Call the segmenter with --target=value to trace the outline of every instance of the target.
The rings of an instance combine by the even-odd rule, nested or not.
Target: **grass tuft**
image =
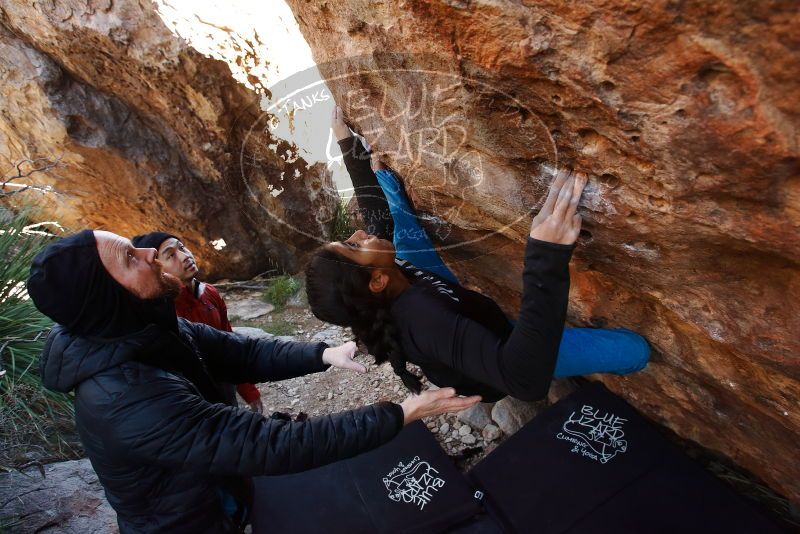
[[[24,212],[5,220],[0,235],[0,441],[5,444],[0,449],[0,470],[9,470],[31,462],[74,457],[75,451],[65,436],[75,432],[71,396],[49,391],[42,386],[38,366],[39,358],[52,322],[37,310],[27,294],[25,284],[33,258],[48,243],[49,237],[24,232],[24,228],[29,222]]]
[[[350,237],[355,231],[354,227],[347,209],[346,203],[341,199],[337,204],[334,223],[332,238],[335,241],[341,241]]]
[[[295,335],[296,327],[295,325],[286,320],[280,319],[269,322],[262,323],[263,330],[276,336],[291,336]]]
[[[302,286],[299,280],[289,275],[282,275],[270,280],[263,294],[264,300],[272,304],[277,308],[282,308],[288,303],[289,299],[297,293]]]

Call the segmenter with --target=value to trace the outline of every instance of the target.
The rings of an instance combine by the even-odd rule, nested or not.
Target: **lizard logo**
[[[385,476],[382,480],[388,492],[389,499],[393,501],[413,504],[421,510],[430,502],[433,497],[445,484],[445,480],[439,476],[439,471],[432,467],[428,462],[421,460],[417,455],[405,465],[402,461]]]
[[[624,437],[623,425],[627,420],[608,412],[604,412],[589,405],[583,405],[580,410],[572,412],[562,426],[562,431],[557,434],[556,438],[571,442],[574,446],[571,452],[584,456],[604,464],[608,462],[617,455],[627,451],[628,444]]]

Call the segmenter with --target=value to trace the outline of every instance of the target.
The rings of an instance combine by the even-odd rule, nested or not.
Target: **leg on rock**
[[[629,374],[643,369],[649,360],[650,348],[647,342],[641,335],[623,328],[614,329],[565,328],[560,347],[554,377],[557,378],[597,373]]]

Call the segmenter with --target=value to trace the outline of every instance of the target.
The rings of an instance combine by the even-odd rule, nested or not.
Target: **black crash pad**
[[[485,495],[483,503],[507,533],[597,533],[712,532],[761,533],[780,532],[775,525],[670,443],[630,405],[597,382],[584,387],[539,415],[475,466],[469,474],[470,479]]]
[[[770,533],[782,531],[773,522],[677,449],[625,401],[608,391],[602,384],[594,382],[548,409],[495,449],[469,472],[469,482],[456,468],[421,421],[408,426],[391,442],[364,455],[303,473],[255,479],[253,532],[334,533],[422,533],[445,532],[456,534],[543,533],[664,533],[683,532]]]
[[[254,534],[282,532],[303,533],[363,533],[442,532],[455,525],[461,525],[481,512],[481,505],[468,481],[457,469],[421,421],[409,425],[390,443],[357,457],[298,474],[254,478],[255,492],[252,519]]]

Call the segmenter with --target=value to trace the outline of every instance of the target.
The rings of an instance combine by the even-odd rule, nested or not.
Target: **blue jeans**
[[[559,378],[597,373],[629,374],[643,369],[649,360],[650,348],[645,339],[637,333],[622,328],[613,329],[565,328],[561,342],[554,377]],[[390,170],[379,170],[375,173],[387,199],[394,222],[394,243],[397,257],[423,269],[433,272],[450,281],[458,283],[456,277],[444,264],[424,230],[420,225],[396,176]]]

